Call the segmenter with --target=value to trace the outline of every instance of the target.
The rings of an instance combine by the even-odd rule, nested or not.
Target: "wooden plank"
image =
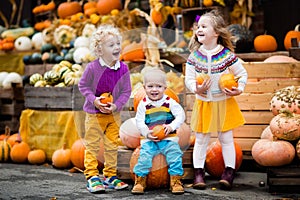
[[[246,85],[244,93],[272,93],[282,88],[293,85],[300,85],[300,78],[267,78],[265,79],[261,79],[256,81],[258,82],[254,82],[248,81],[247,85]]]
[[[251,152],[252,148],[252,147],[254,144],[259,138],[240,138],[234,137],[235,142],[240,146],[243,152]],[[217,137],[211,137],[210,143],[211,142],[213,142],[217,140]]]
[[[270,105],[270,101],[272,97],[272,93],[254,94],[246,93],[242,93],[242,94],[235,97],[241,110],[269,110]]]
[[[244,66],[248,73],[248,78],[295,78],[299,78],[300,70],[300,62],[290,63],[292,62],[286,63],[274,63],[254,62],[246,62],[242,64]]]
[[[47,71],[51,70],[54,64],[35,64],[33,65],[25,65],[24,68],[24,74],[29,76],[35,73],[38,73],[42,75]]]

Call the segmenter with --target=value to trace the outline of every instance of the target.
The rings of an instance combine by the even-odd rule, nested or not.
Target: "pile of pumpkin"
[[[51,70],[47,71],[43,74],[37,73],[32,74],[29,78],[29,84],[35,87],[64,87],[68,86],[77,85],[78,84],[84,70],[82,66],[78,64],[73,64],[68,61],[64,60],[57,64],[54,64]]]
[[[269,125],[262,131],[261,137],[252,147],[252,154],[253,158],[256,162],[262,166],[272,167],[273,166],[281,166],[291,164],[295,160],[300,159],[300,86],[290,86],[280,89],[274,93],[272,98],[270,102],[271,107],[270,108],[274,116],[271,120]]]
[[[72,144],[71,148],[67,148],[65,144],[60,148],[56,149],[52,154],[51,158],[47,158],[47,150],[38,148],[30,147],[28,143],[23,140],[18,132],[11,135],[8,127],[6,127],[5,133],[0,135],[0,162],[11,162],[17,164],[26,164],[39,165],[48,164],[50,160],[52,166],[58,169],[70,169],[71,172],[82,171],[84,168],[84,152],[85,148],[84,143],[82,139],[78,139]],[[98,167],[99,169],[103,168],[104,159],[103,154],[103,142],[100,142],[100,150],[98,156]]]

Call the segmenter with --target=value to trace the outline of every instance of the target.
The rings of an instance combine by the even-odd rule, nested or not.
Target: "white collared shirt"
[[[120,67],[120,61],[117,61],[114,66],[109,66],[100,56],[99,61],[100,65],[103,66],[107,67],[114,70],[118,70]]]

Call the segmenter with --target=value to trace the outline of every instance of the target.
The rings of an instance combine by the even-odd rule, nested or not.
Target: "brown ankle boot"
[[[181,176],[171,176],[170,179],[170,189],[173,194],[182,194],[184,193],[184,189],[182,184],[180,180]]]
[[[234,169],[230,167],[226,167],[221,177],[221,180],[218,182],[221,184],[221,188],[227,190],[231,190],[233,182],[235,175],[235,169]]]
[[[131,191],[132,194],[144,194],[144,191],[146,187],[146,177],[143,177],[135,176],[135,183],[133,189]]]
[[[196,189],[204,189],[206,188],[205,177],[205,172],[203,168],[195,168],[194,171],[194,181],[193,188]]]

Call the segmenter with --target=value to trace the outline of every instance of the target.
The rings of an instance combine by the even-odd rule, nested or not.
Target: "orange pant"
[[[86,113],[85,126],[85,137],[84,135],[85,143],[85,154],[84,165],[85,167],[84,174],[87,180],[90,177],[99,175],[99,172],[97,168],[98,164],[97,157],[99,150],[99,145],[101,140],[103,140],[104,146],[104,165],[103,174],[105,177],[116,176],[117,174],[117,155],[118,147],[121,143],[119,136],[119,129],[121,122],[120,114],[119,113],[112,115],[97,113],[99,114],[92,114]]]

